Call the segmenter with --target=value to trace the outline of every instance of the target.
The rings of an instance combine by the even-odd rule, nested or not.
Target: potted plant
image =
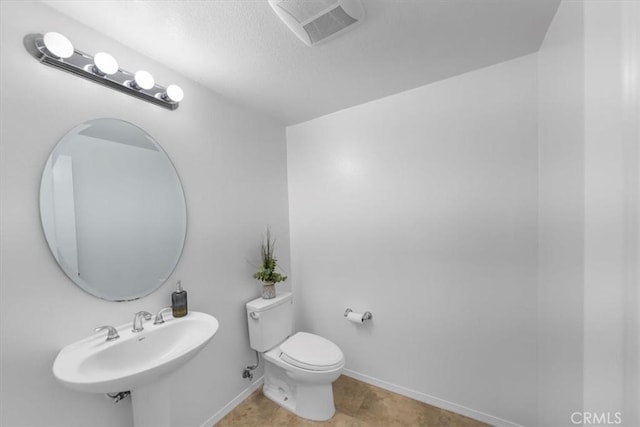
[[[275,298],[276,294],[275,289],[275,284],[286,280],[288,276],[284,276],[276,271],[277,265],[277,259],[274,255],[275,239],[272,239],[271,234],[270,227],[267,227],[266,236],[266,240],[261,245],[261,262],[258,271],[252,276],[255,278],[263,282],[262,293],[262,298],[267,299]]]

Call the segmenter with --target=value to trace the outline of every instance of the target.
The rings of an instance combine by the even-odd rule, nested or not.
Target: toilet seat
[[[304,369],[316,371],[328,371],[340,367],[344,362],[344,357],[342,352],[339,347],[332,342],[322,337],[312,334],[304,332],[298,332],[283,342],[280,346],[280,359],[289,364]]]

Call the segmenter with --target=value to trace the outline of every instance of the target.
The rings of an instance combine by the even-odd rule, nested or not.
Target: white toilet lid
[[[343,363],[344,359],[343,353],[337,345],[330,341],[322,337],[312,334],[304,332],[298,332],[289,338],[280,345],[280,359],[292,365],[305,369],[319,371],[330,370],[338,367]]]

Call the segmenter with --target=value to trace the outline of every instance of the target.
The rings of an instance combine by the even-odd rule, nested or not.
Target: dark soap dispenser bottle
[[[176,290],[172,293],[171,297],[172,305],[172,313],[175,318],[183,317],[187,314],[188,310],[187,305],[187,292],[182,288],[181,281],[178,281]]]

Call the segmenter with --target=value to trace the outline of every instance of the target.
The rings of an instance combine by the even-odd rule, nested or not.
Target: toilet
[[[279,405],[299,416],[314,421],[325,421],[331,418],[335,412],[332,388],[332,383],[340,376],[344,366],[344,355],[336,344],[320,336],[304,332],[293,333],[293,300],[290,291],[271,299],[259,298],[246,303],[251,348],[261,353],[265,365],[263,392],[265,396]]]

